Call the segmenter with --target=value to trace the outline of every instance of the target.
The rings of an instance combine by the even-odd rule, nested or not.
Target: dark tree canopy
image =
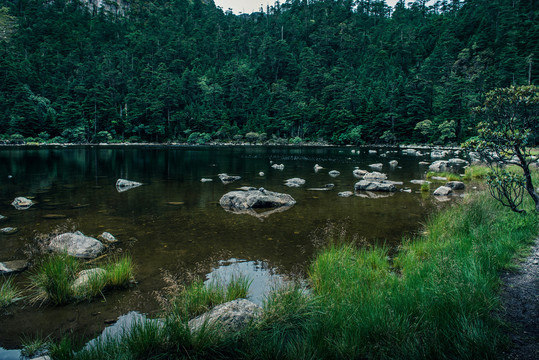
[[[439,1],[428,7],[424,1],[399,2],[393,10],[383,1],[320,1],[288,0],[252,14],[235,15],[200,0],[132,0],[123,2],[124,8],[95,9],[78,0],[0,0],[0,135],[71,141],[107,141],[111,140],[204,142],[210,140],[228,140],[255,133],[265,139],[322,140],[338,143],[415,142],[458,143],[476,133],[470,110],[482,102],[482,95],[491,89],[537,82],[537,58],[539,54],[539,14],[535,1],[509,0]]]

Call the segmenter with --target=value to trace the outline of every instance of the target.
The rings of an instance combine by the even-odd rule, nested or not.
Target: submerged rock
[[[330,170],[328,174],[333,177],[336,177],[340,175],[340,172],[336,170]]]
[[[143,185],[142,183],[128,180],[124,179],[118,179],[116,183],[116,188],[118,192],[124,192],[126,191],[140,186]]]
[[[201,180],[200,180],[202,183],[211,182],[213,181],[213,179],[207,178],[201,178]]]
[[[321,187],[317,188],[309,188],[306,190],[313,191],[328,191],[333,189],[334,188],[334,184],[326,184]]]
[[[28,266],[28,262],[24,260],[12,260],[14,261],[10,261],[0,262],[0,274],[3,275],[8,275],[24,271]]]
[[[16,234],[14,233],[18,232],[18,228],[10,227],[0,228],[0,234],[9,235]]]
[[[189,321],[188,325],[192,333],[196,333],[205,327],[203,326],[218,326],[220,330],[227,332],[231,331],[235,332],[240,330],[260,315],[262,308],[250,301],[245,299],[238,299],[216,306],[211,310]]]
[[[75,257],[84,258],[96,258],[104,249],[104,245],[99,240],[85,235],[79,231],[72,233],[65,233],[53,237],[49,245],[49,249],[52,251],[61,252],[65,251],[68,254]]]
[[[16,197],[12,203],[10,204],[12,205],[18,210],[25,210],[31,207],[33,204],[32,200],[29,199],[25,197]]]
[[[261,171],[262,172],[260,172],[257,174],[261,177],[265,176],[265,173]]]
[[[285,185],[289,187],[299,187],[305,184],[306,181],[304,179],[298,178],[292,178],[286,180]]]
[[[340,192],[339,191],[338,196],[343,197],[349,197],[354,195],[354,193],[350,191],[343,191],[345,192]]]
[[[228,184],[241,179],[241,177],[239,176],[235,176],[229,175],[225,173],[220,173],[222,174],[218,174],[219,179],[221,180],[223,184]]]
[[[375,150],[369,150],[368,153],[371,154],[377,154],[377,151]]]
[[[354,185],[356,191],[375,191],[392,192],[396,191],[396,187],[395,186],[392,182],[378,181],[361,180]]]
[[[290,195],[269,191],[261,188],[257,190],[237,191],[229,192],[223,195],[220,200],[220,205],[224,208],[230,210],[236,209],[239,210],[243,210],[257,208],[272,208],[286,206],[286,207],[293,206],[296,202]]]
[[[284,164],[273,164],[271,167],[277,170],[284,170]]]
[[[452,194],[452,190],[450,187],[444,186],[440,186],[434,191],[433,195],[438,196],[447,196]]]
[[[0,215],[0,221],[3,221],[7,219],[7,217],[2,215]]]
[[[396,160],[391,160],[389,163],[390,166],[392,167],[396,167],[398,165],[398,161]]]

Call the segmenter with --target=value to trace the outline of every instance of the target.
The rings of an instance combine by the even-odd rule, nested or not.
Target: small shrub
[[[289,143],[292,144],[299,144],[303,142],[302,138],[298,137],[297,135],[296,137],[292,138],[289,139]]]

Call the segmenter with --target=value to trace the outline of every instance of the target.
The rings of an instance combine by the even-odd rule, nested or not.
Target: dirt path
[[[530,255],[521,265],[520,269],[515,272],[507,272],[503,274],[502,279],[504,283],[502,293],[502,302],[506,312],[501,315],[511,326],[509,334],[512,342],[512,347],[501,357],[505,359],[532,360],[539,360],[539,237],[535,243]]]

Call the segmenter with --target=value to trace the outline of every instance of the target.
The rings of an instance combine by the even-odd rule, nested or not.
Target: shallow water
[[[391,247],[398,245],[402,237],[415,233],[429,214],[436,210],[439,202],[417,190],[421,187],[408,183],[412,179],[422,179],[427,168],[417,164],[422,158],[393,153],[384,158],[368,154],[368,149],[361,149],[361,155],[351,153],[352,148],[318,147],[164,147],[83,146],[73,147],[0,148],[0,214],[9,217],[0,223],[0,227],[15,227],[20,230],[12,235],[0,235],[0,261],[27,258],[36,248],[36,237],[56,231],[77,230],[94,237],[107,230],[120,241],[112,246],[110,252],[129,252],[134,259],[138,284],[131,289],[108,292],[105,299],[57,307],[12,306],[0,313],[0,346],[8,349],[19,346],[21,336],[73,333],[77,336],[93,336],[104,328],[105,324],[130,310],[152,315],[159,310],[155,292],[167,285],[162,276],[167,273],[174,277],[187,278],[187,274],[204,275],[217,268],[226,275],[230,271],[224,266],[236,262],[238,270],[255,278],[251,296],[259,302],[272,277],[290,276],[304,273],[329,228],[345,228],[348,235],[369,243],[384,243]],[[242,186],[251,186],[291,194],[298,203],[291,208],[263,219],[226,212],[218,204],[221,195]],[[390,180],[403,182],[412,192],[397,192],[381,198],[352,197],[343,199],[336,194],[342,191],[352,191],[357,179],[351,174],[355,167],[369,170],[367,164],[382,162]],[[27,210],[17,210],[10,204],[16,196],[32,197],[36,204]],[[114,186],[118,178],[142,182],[143,186],[119,193]],[[219,172],[242,176],[241,180],[225,185],[216,177]],[[299,188],[287,188],[283,181],[293,177],[305,178],[306,184]],[[14,277],[20,289],[27,284],[28,271]],[[308,191],[312,187],[320,187],[329,183],[336,184],[332,191]],[[286,165],[282,171],[271,168],[270,162]],[[342,174],[334,179],[328,175],[329,170],[338,170]],[[49,214],[66,215],[59,219],[44,219]],[[397,159],[400,166],[391,169],[388,162]],[[317,173],[312,169],[315,163],[325,167]],[[202,177],[213,178],[212,182],[200,183]]]

